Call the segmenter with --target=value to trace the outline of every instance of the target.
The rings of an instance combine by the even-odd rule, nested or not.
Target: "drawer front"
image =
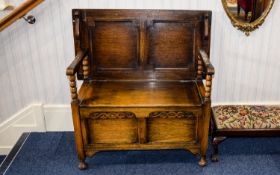
[[[101,113],[93,113],[89,116],[87,120],[88,128],[88,135],[89,143],[92,144],[102,143],[104,144],[127,143],[133,143],[137,142],[138,138],[137,131],[137,120],[134,114],[133,113],[125,112],[119,112],[103,113],[99,112]]]
[[[197,117],[195,117],[192,113],[186,112],[152,112],[147,120],[147,136],[148,142],[159,142],[163,143],[176,142],[192,142],[196,141],[197,137]]]

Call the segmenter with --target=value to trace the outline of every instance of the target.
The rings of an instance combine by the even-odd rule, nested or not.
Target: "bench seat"
[[[213,117],[215,124],[216,125],[218,129],[276,129],[280,129],[280,106],[255,106],[243,105],[241,106],[217,106],[213,107]]]
[[[224,141],[228,137],[245,137],[268,136],[280,136],[280,106],[276,106],[252,105],[225,105],[223,106],[216,106],[212,108],[211,130],[212,138],[212,147],[213,149],[211,158],[214,162],[218,161],[218,144]]]
[[[178,106],[185,107],[189,107],[202,106],[203,102],[199,95],[198,86],[195,81],[176,82],[164,81],[160,82],[138,81],[125,81],[121,82],[111,81],[93,81],[89,82],[84,82],[79,92],[79,97],[81,102],[80,106],[83,107],[125,107],[156,107],[154,106],[171,107]]]

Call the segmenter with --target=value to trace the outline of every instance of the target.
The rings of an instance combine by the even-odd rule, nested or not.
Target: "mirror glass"
[[[249,35],[249,33],[257,28],[263,23],[265,18],[268,14],[272,7],[274,0],[222,0],[223,5],[225,10],[231,21],[234,26],[243,31],[248,35]]]
[[[242,22],[250,23],[253,22],[257,19],[262,16],[263,12],[269,7],[269,2],[272,0],[226,0],[227,2],[227,8],[228,8],[230,13],[237,19]]]

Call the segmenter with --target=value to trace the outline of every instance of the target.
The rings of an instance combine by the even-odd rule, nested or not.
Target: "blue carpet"
[[[0,155],[0,166],[2,162],[4,160],[6,156],[4,156]]]
[[[24,175],[29,175],[33,174],[40,175],[53,175],[57,174],[66,175],[86,175],[90,174],[99,175],[141,175],[145,174],[160,175],[174,174],[179,175],[186,175],[190,174],[199,175],[227,175],[231,174],[238,175],[280,175],[280,138],[231,138],[222,143],[220,147],[220,162],[216,163],[209,162],[208,166],[201,168],[196,164],[199,158],[186,151],[181,150],[159,151],[127,151],[103,152],[97,153],[94,157],[87,160],[89,164],[89,169],[82,171],[78,170],[77,166],[78,162],[76,156],[73,133],[32,133],[23,146],[17,157],[10,166],[5,175],[13,175],[17,174]]]

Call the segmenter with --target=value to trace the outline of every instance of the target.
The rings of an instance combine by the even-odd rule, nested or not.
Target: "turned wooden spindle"
[[[68,76],[68,78],[70,82],[70,89],[72,101],[74,101],[78,99],[77,89],[76,84],[76,78],[73,74],[73,76]]]
[[[197,65],[198,63],[197,72],[197,76],[198,78],[202,78],[203,69],[203,65],[201,64],[203,64],[201,59],[202,58],[198,57],[198,60]]]
[[[89,75],[89,60],[87,55],[83,60],[82,63],[82,67],[84,79],[88,79]]]
[[[210,75],[206,75],[206,80],[205,95],[205,100],[208,101],[210,100],[211,93],[212,81],[212,76]]]

